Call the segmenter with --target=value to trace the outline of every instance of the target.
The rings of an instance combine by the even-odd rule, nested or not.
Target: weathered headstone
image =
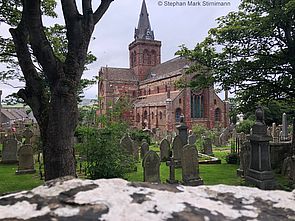
[[[17,169],[16,174],[33,173],[37,172],[36,171],[34,168],[33,150],[33,148],[31,145],[27,144],[26,144],[22,146],[21,146],[18,152],[19,160],[18,171]]]
[[[174,160],[173,155],[171,150],[170,153],[169,161],[166,162],[166,165],[169,166],[169,179],[166,180],[167,183],[172,184],[178,183],[178,180],[175,179],[175,172],[176,162]]]
[[[212,141],[211,139],[207,137],[208,138],[204,138],[203,148],[204,152],[204,154],[209,155],[213,155],[212,145]]]
[[[172,143],[172,134],[171,136],[170,134],[166,136],[167,141],[168,139],[169,144]]]
[[[182,160],[181,158],[182,166],[182,177],[183,183],[184,185],[195,186],[201,185],[203,184],[203,180],[199,177],[199,170],[198,157],[198,153],[195,146],[193,145],[188,144],[184,146],[182,153]]]
[[[131,156],[133,156],[134,152],[134,149],[133,142],[129,135],[127,134],[121,139],[120,144],[120,146],[123,151],[124,152]]]
[[[188,144],[193,144],[191,145],[195,144],[196,140],[197,142],[197,136],[196,135],[192,133],[192,135],[191,133],[188,137]]]
[[[149,144],[145,141],[147,140],[143,140],[142,144],[141,145],[140,154],[142,160],[146,154],[149,150]]]
[[[251,146],[250,141],[245,140],[241,145],[240,154],[240,165],[238,169],[237,170],[237,174],[242,177],[246,176],[249,167],[250,159],[250,148]]]
[[[131,140],[132,141],[133,149],[133,156],[135,160],[135,161],[139,161],[139,146],[138,141],[134,140],[135,141]]]
[[[287,141],[289,140],[288,133],[288,126],[287,117],[286,113],[283,113],[282,118],[282,133],[280,139],[282,141]]]
[[[176,126],[177,130],[179,131],[178,134],[180,137],[182,141],[183,145],[187,144],[188,138],[188,133],[187,128],[188,128],[185,123],[184,121],[184,117],[182,114],[180,117],[180,125]]]
[[[174,137],[172,144],[172,148],[173,152],[174,160],[181,161],[182,150],[184,145],[183,144],[182,140],[179,135],[178,135]]]
[[[156,152],[151,150],[149,151],[148,151],[144,158],[142,163],[144,176],[144,182],[147,182],[160,183],[160,159]]]
[[[168,140],[164,138],[161,142],[160,145],[160,156],[161,162],[167,161],[169,159],[170,149],[170,144]]]
[[[256,122],[252,129],[253,133],[249,137],[251,145],[250,156],[250,166],[247,173],[245,177],[246,181],[256,186],[261,189],[274,189],[276,186],[276,181],[275,181],[270,162],[270,150],[269,141],[271,140],[271,136],[267,136],[267,127],[264,121],[264,113],[260,105],[255,112],[256,118]]]
[[[9,138],[10,139],[4,139],[3,142],[2,155],[2,159],[1,163],[5,163],[7,164],[12,163],[12,164],[17,162],[17,141],[18,140]]]
[[[30,144],[31,143],[31,139],[33,136],[34,135],[32,131],[28,128],[26,128],[23,133],[23,137],[25,138],[24,144]]]

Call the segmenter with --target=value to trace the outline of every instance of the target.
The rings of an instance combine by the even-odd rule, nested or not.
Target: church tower
[[[140,81],[146,79],[149,69],[161,63],[161,42],[154,39],[154,33],[151,29],[149,18],[146,5],[145,0],[143,0],[142,5],[141,12],[139,18],[138,26],[135,30],[134,39],[135,39],[129,46],[129,54],[130,66],[134,71],[135,75],[137,76]]]

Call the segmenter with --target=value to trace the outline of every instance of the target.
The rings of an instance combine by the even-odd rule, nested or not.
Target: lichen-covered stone
[[[279,191],[263,191],[256,188],[223,185],[190,187],[189,186],[139,183],[130,183],[121,179],[84,180],[63,178],[52,181],[36,188],[30,191],[24,191],[7,195],[0,197],[0,220],[94,220],[117,220],[147,221],[168,220],[172,221],[187,220],[198,220],[202,221],[211,220],[269,220],[276,221],[291,220],[295,219],[295,191],[291,192]]]

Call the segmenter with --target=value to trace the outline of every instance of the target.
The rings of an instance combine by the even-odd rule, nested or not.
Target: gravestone
[[[251,146],[250,141],[246,140],[245,141],[241,143],[240,154],[240,164],[238,169],[237,170],[237,175],[241,177],[245,177],[247,173],[249,167],[250,161],[250,150]]]
[[[120,144],[120,146],[123,152],[131,156],[133,156],[134,152],[134,149],[133,142],[129,135],[128,134],[124,134],[126,135],[121,139]]]
[[[181,161],[182,150],[183,148],[183,144],[182,140],[179,135],[176,135],[173,140],[172,144],[172,148],[174,159],[174,160],[179,161]]]
[[[254,126],[253,124],[252,131],[252,135],[249,137],[251,145],[250,156],[250,165],[247,173],[245,177],[246,181],[256,186],[261,189],[273,189],[277,186],[272,170],[270,160],[270,148],[269,141],[271,140],[271,136],[267,136],[267,127],[264,121],[264,113],[260,105],[255,112],[256,118],[256,122]]]
[[[149,144],[147,143],[145,139],[143,139],[143,141],[141,145],[140,154],[141,159],[144,159],[144,157],[149,150]]]
[[[209,155],[213,155],[212,145],[212,141],[211,139],[207,137],[208,138],[204,138],[203,148],[204,152],[204,154]]]
[[[201,185],[203,184],[203,180],[199,177],[199,170],[198,157],[198,153],[195,146],[190,144],[188,144],[183,147],[181,162],[182,162],[182,181],[183,185],[196,186]]]
[[[289,140],[288,133],[288,126],[287,117],[286,113],[283,113],[282,118],[282,133],[280,139],[282,141],[287,141]]]
[[[16,174],[34,173],[37,171],[34,168],[33,150],[33,148],[32,146],[28,144],[23,144],[25,145],[21,146],[18,152],[19,160],[18,171],[17,169]]]
[[[149,151],[148,151],[143,160],[142,164],[144,176],[144,182],[160,183],[160,159],[156,152],[151,150]]]
[[[28,128],[26,128],[23,133],[24,134],[22,134],[25,139],[24,144],[30,144],[31,143],[31,139],[33,136],[34,135],[32,131]]]
[[[10,164],[10,163],[13,164],[17,162],[18,162],[17,157],[17,140],[15,139],[7,138],[9,139],[4,139],[3,142],[2,155],[2,159],[1,163]]]
[[[168,160],[169,159],[170,151],[170,144],[168,140],[164,138],[161,142],[160,145],[160,156],[161,162],[164,162]]]
[[[194,145],[197,140],[197,136],[196,135],[192,133],[192,135],[191,133],[188,137],[188,143],[193,145],[193,143]]]
[[[133,149],[133,156],[136,162],[137,161],[138,163],[139,159],[139,148],[140,150],[139,146],[138,141],[134,140],[135,141],[131,140],[132,141]]]
[[[182,114],[180,117],[180,125],[176,126],[177,130],[178,130],[178,134],[182,141],[183,146],[184,145],[187,144],[188,138],[188,133],[187,128],[188,128],[185,123],[184,121],[184,117]]]
[[[169,166],[169,179],[166,180],[167,183],[172,184],[178,183],[178,180],[175,179],[175,174],[176,162],[174,160],[172,151],[170,151],[169,161],[166,162],[166,165]]]

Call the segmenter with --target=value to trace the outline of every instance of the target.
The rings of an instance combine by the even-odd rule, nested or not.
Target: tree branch
[[[90,14],[92,15],[93,14],[92,7],[92,0],[84,0],[82,1],[82,5],[83,13],[84,17]]]
[[[79,12],[77,8],[76,1],[77,0],[61,0],[62,8],[62,9],[64,16],[65,22],[67,26],[72,22],[75,17],[79,16]],[[85,0],[81,0],[83,1]]]
[[[54,53],[48,40],[45,34],[41,16],[41,9],[40,0],[33,0],[35,1],[28,0],[24,0],[23,11],[23,15],[28,28],[30,41],[33,50],[33,54],[35,55],[43,69],[49,80],[51,84],[56,77],[57,71],[57,61],[54,55]]]
[[[94,24],[96,24],[102,17],[105,13],[109,7],[111,3],[114,0],[101,0],[101,4],[100,5],[94,13]]]

